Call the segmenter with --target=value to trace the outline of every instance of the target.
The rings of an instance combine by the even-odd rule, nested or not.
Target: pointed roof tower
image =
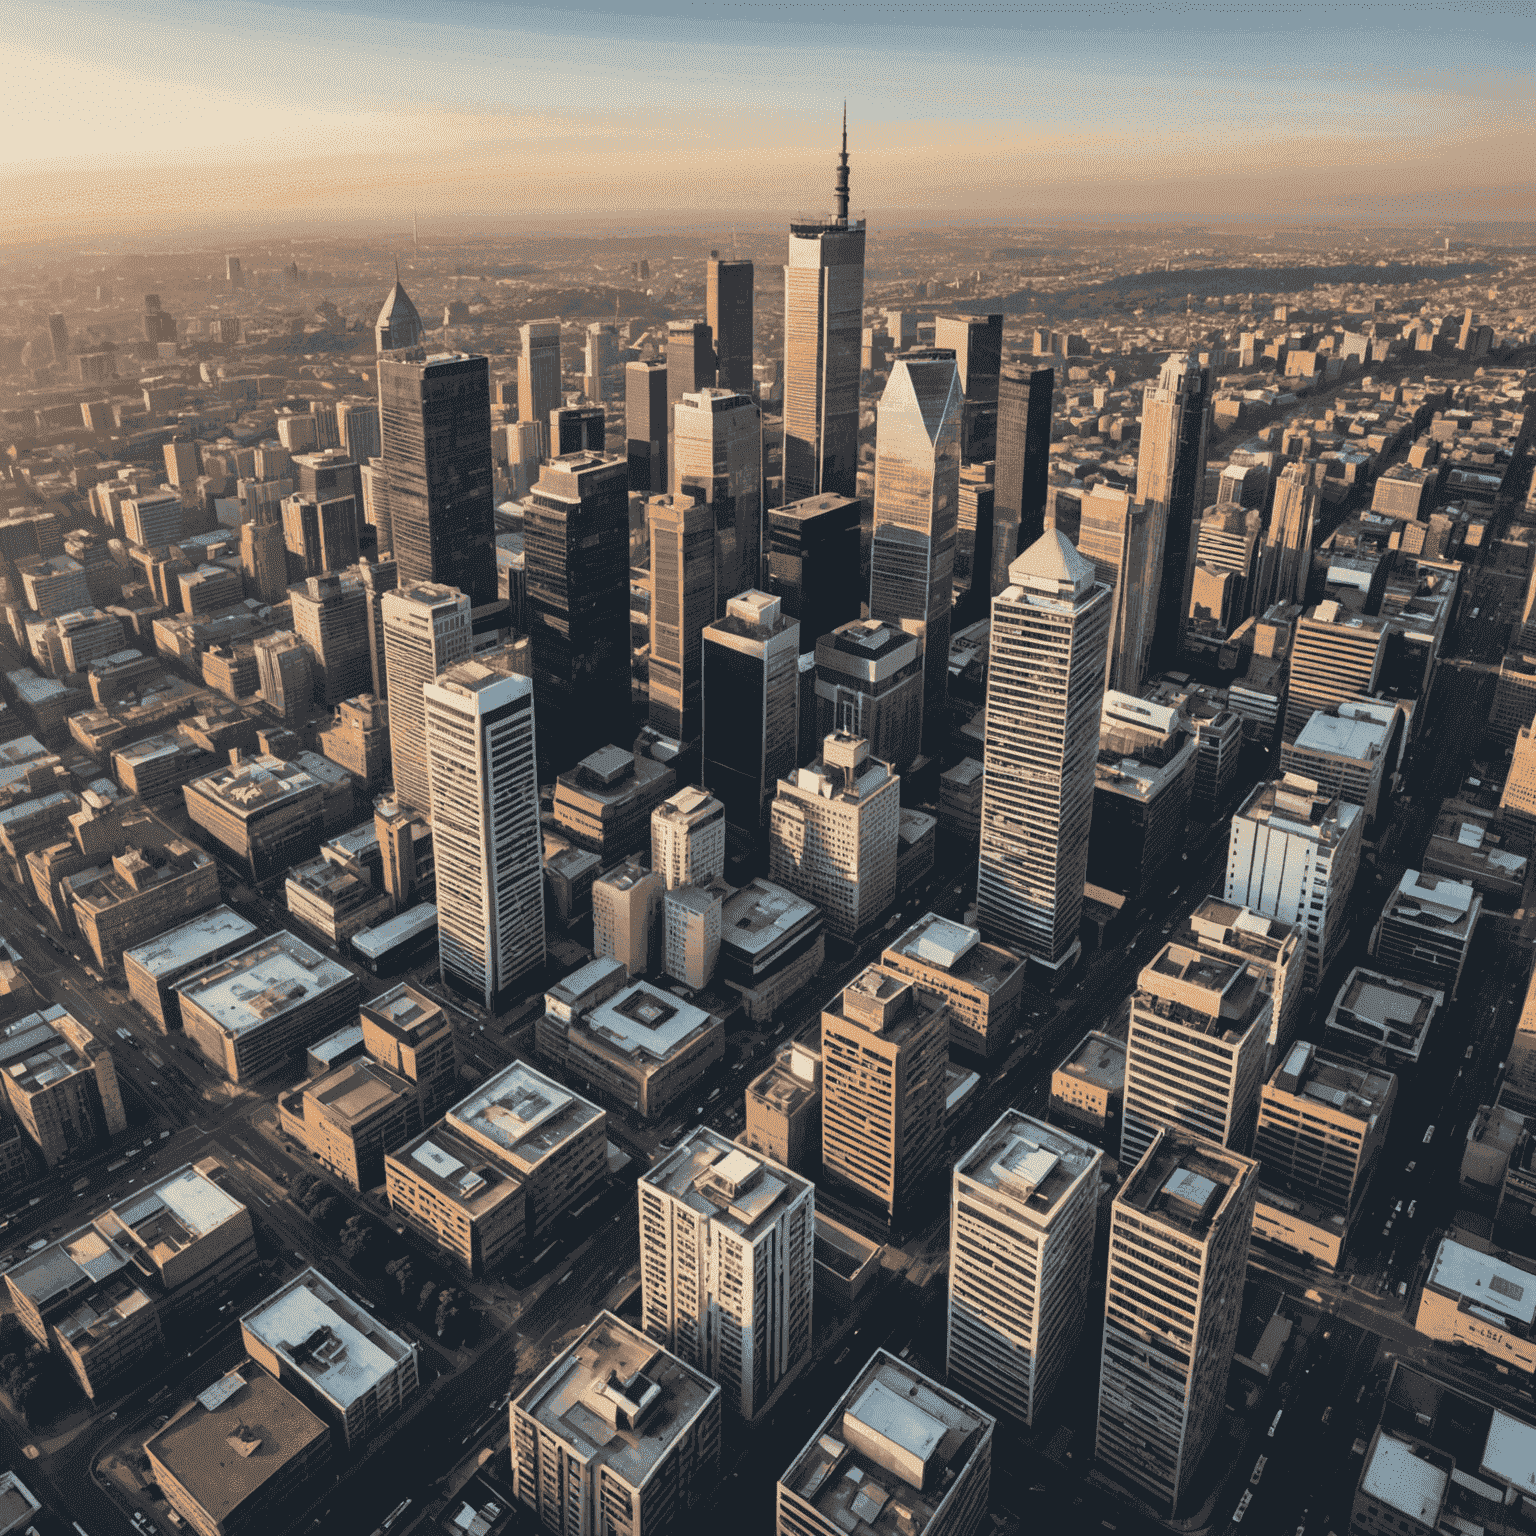
[[[849,161],[847,145],[847,118],[845,101],[843,108],[842,142],[834,192],[837,225],[845,227],[848,222],[849,200]]]
[[[423,326],[417,309],[400,282],[397,262],[395,282],[379,313],[375,327],[376,351],[380,353],[394,349],[421,345]]]
[[[1050,529],[1010,564],[1008,571],[1010,584],[1053,597],[1077,599],[1091,591],[1096,579],[1096,567],[1078,551],[1060,530]]]

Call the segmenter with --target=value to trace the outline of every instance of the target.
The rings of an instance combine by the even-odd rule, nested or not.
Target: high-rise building
[[[801,643],[811,650],[822,636],[860,616],[860,501],[851,497],[819,494],[768,511],[767,581],[769,593],[781,599],[785,613],[800,623]]]
[[[617,456],[585,453],[547,462],[526,504],[524,527],[527,584],[526,605],[538,707],[541,761],[559,769],[612,740],[616,723],[630,720],[628,546],[628,477],[625,461]]]
[[[369,618],[366,593],[360,585],[335,575],[308,577],[303,590],[295,588],[291,595],[293,630],[309,651],[316,701],[330,708],[371,688],[371,665],[369,657]]]
[[[723,877],[725,864],[725,812],[722,803],[702,788],[688,787],[671,796],[651,812],[651,867],[663,880],[667,891],[688,884],[703,887]]]
[[[48,328],[53,361],[56,365],[63,366],[67,360],[69,349],[68,331],[64,316],[56,313],[48,316]]]
[[[1000,370],[998,391],[996,459],[991,577],[993,596],[1007,584],[1007,568],[1014,559],[1043,535],[1048,481],[1054,374],[1053,368],[1006,367]]]
[[[670,411],[668,404],[668,367],[663,361],[630,361],[625,370],[628,488],[644,495],[666,494],[668,488],[668,446]]]
[[[1018,958],[1007,951],[981,942],[979,931],[929,911],[883,950],[881,965],[947,1000],[951,1022],[950,1049],[986,1060],[1001,1055],[1012,1042],[1021,1012],[1025,970]]]
[[[650,550],[652,582],[649,622],[650,640],[649,670],[650,722],[668,736],[686,743],[698,740],[702,729],[703,689],[703,633],[716,617],[716,541],[714,512],[685,494],[649,497],[646,511]]]
[[[881,400],[877,424],[870,596],[871,618],[921,626],[924,679],[924,750],[935,756],[947,735],[947,698],[954,556],[959,494],[959,456],[962,397],[953,352],[936,349],[898,357]]]
[[[1182,645],[1188,617],[1196,549],[1195,523],[1203,500],[1209,426],[1212,414],[1211,372],[1192,355],[1170,355],[1161,368],[1157,385],[1144,390],[1136,500],[1147,506],[1162,525],[1163,560],[1157,591],[1153,649],[1155,666],[1162,670],[1172,665]]]
[[[1045,534],[1009,567],[1009,586],[993,600],[987,691],[983,804],[978,883],[978,925],[987,939],[1029,957],[1051,974],[1058,974],[1075,960],[1087,865],[1111,598],[1092,566],[1059,531]]]
[[[963,603],[968,617],[982,611],[990,601],[993,548],[995,540],[995,465],[991,460],[981,463],[961,464],[957,510],[957,531],[954,582],[957,605]]]
[[[754,589],[729,598],[724,617],[706,628],[703,635],[704,712],[702,755],[704,784],[725,804],[727,824],[751,847],[760,846],[776,781],[794,771],[798,740],[799,672],[799,624],[783,614],[779,599]]]
[[[550,458],[587,450],[602,452],[605,446],[605,412],[599,404],[560,405],[551,411],[548,426],[548,440],[550,444]]]
[[[1482,898],[1470,883],[1435,877],[1408,868],[1388,898],[1371,938],[1370,953],[1394,977],[1427,983],[1444,991],[1448,1000],[1455,996],[1482,910]]]
[[[671,418],[673,433],[670,457],[673,494],[690,495],[710,509],[713,516],[717,617],[723,615],[725,602],[733,594],[758,587],[761,581],[762,525],[762,455],[760,410],[750,396],[711,387],[678,396]]]
[[[899,852],[900,780],[888,763],[870,757],[867,740],[835,732],[825,737],[820,759],[779,781],[771,809],[769,829],[769,878],[821,908],[829,931],[850,942],[884,914],[895,897]]]
[[[592,885],[594,956],[613,959],[623,965],[630,980],[648,975],[659,964],[658,950],[659,923],[665,886],[661,876],[646,869],[638,859],[630,858],[603,873]]]
[[[1386,657],[1390,632],[1388,619],[1353,613],[1331,598],[1315,605],[1297,620],[1290,656],[1289,687],[1283,735],[1286,742],[1294,742],[1315,712],[1374,692]]]
[[[335,407],[338,433],[338,445],[352,463],[361,467],[381,452],[381,443],[378,406],[376,401],[351,399],[338,402]]]
[[[384,664],[390,702],[389,726],[396,798],[401,804],[426,813],[431,811],[430,774],[422,747],[425,740],[424,687],[450,667],[469,658],[473,650],[469,598],[455,588],[427,582],[384,593],[380,603],[384,635]]]
[[[1077,549],[1094,563],[1098,580],[1111,588],[1113,595],[1105,685],[1107,689],[1135,693],[1147,674],[1156,613],[1156,581],[1160,572],[1162,523],[1145,505],[1132,501],[1128,493],[1099,483],[1082,500]]]
[[[287,587],[287,554],[283,526],[278,520],[244,522],[240,527],[240,554],[247,595],[262,603],[271,604],[282,601]]]
[[[783,495],[786,503],[819,493],[856,497],[860,369],[866,223],[848,218],[848,162],[845,118],[836,189],[836,214],[830,221],[791,223],[785,277],[785,299]]]
[[[238,287],[243,286],[244,279],[240,257],[233,255],[226,255],[226,281],[230,287]]]
[[[936,317],[935,323],[935,347],[954,351],[963,400],[960,447],[962,462],[977,463],[994,459],[997,451],[998,406],[1003,314],[960,314]]]
[[[702,1125],[640,1180],[641,1321],[647,1335],[720,1384],[726,1411],[751,1421],[811,1356],[816,1186],[783,1166],[764,1162]]]
[[[543,885],[532,680],[512,672],[510,647],[452,666],[425,687],[424,753],[429,765],[441,977],[494,1013],[504,1007],[545,961]]]
[[[423,339],[423,328],[418,311],[401,284],[397,274],[395,283],[380,311],[375,324],[376,352],[381,353],[393,350],[421,346]]]
[[[394,560],[386,556],[381,559],[361,559],[358,566],[358,575],[367,597],[370,621],[370,660],[372,676],[372,690],[376,699],[385,700],[388,692],[382,609],[382,600],[385,594],[398,588],[398,566]]]
[[[675,410],[684,395],[713,388],[716,375],[715,354],[710,326],[704,319],[670,321],[667,326],[666,354],[667,370],[667,401],[666,428],[669,442],[674,438],[676,429]],[[675,487],[676,471],[671,467],[669,488]],[[675,463],[669,452],[669,467]]]
[[[433,582],[455,587],[469,595],[472,608],[496,599],[493,492],[487,358],[451,352],[430,355],[413,353],[379,355],[378,366],[382,448],[392,547],[402,583]]]
[[[720,388],[751,395],[754,389],[754,267],[750,260],[722,260],[712,251],[706,270],[706,319],[713,337],[717,366],[716,382]]]
[[[1196,550],[1196,571],[1191,590],[1191,604],[1188,619],[1226,636],[1250,615],[1258,581],[1262,518],[1259,511],[1230,505],[1207,507],[1197,525]]]
[[[1303,463],[1290,463],[1281,471],[1277,481],[1266,546],[1261,561],[1261,587],[1252,611],[1263,614],[1273,603],[1304,603],[1319,494],[1311,467]]]
[[[950,1203],[950,1246],[946,1358],[946,1377],[977,1401],[1033,1427],[1074,1352],[1083,1326],[1088,1294],[1103,1153],[1084,1140],[1009,1108],[954,1165]]]
[[[867,739],[872,756],[890,763],[898,774],[906,772],[920,752],[923,716],[922,648],[919,637],[893,625],[873,619],[849,621],[816,641],[816,740],[835,732]]]
[[[1193,1474],[1218,1429],[1239,1323],[1259,1169],[1254,1161],[1178,1129],[1163,1128],[1123,1185],[1111,1208],[1109,1255],[1095,1456],[1111,1475],[1131,1482],[1168,1516],[1178,1514]]]
[[[257,663],[261,697],[268,708],[280,717],[292,721],[304,718],[313,705],[313,678],[310,651],[293,631],[281,631],[259,637],[252,643]]]
[[[617,365],[617,335],[612,325],[599,322],[587,325],[584,359],[583,391],[590,401],[601,402],[607,398],[613,387],[614,375]]]
[[[343,570],[356,563],[358,554],[356,505],[350,495],[316,503],[296,494],[284,498],[281,504],[285,547],[290,558],[287,562],[288,574],[293,581]]]
[[[551,456],[549,436],[550,413],[561,404],[560,321],[551,319],[528,322],[520,326],[521,348],[518,364],[518,404],[520,421],[535,423],[541,435],[540,457]]]
[[[877,965],[868,967],[823,1008],[821,1018],[822,1086],[822,1165],[826,1181],[867,1198],[893,1219],[905,1210],[923,1183],[938,1171],[944,1148],[945,1083],[949,1029],[948,1010],[942,1000]]]
[[[1134,1167],[1151,1144],[1160,1125],[1181,1128],[1212,1143],[1245,1153],[1250,1149],[1264,1069],[1273,1004],[1262,975],[1255,975],[1239,960],[1227,960],[1170,942],[1141,970],[1132,1000],[1125,1072],[1121,1167]]]
[[[1319,791],[1316,781],[1288,773],[1280,779],[1257,785],[1231,820],[1225,892],[1226,900],[1299,927],[1304,936],[1306,985],[1316,988],[1337,955],[1346,935],[1349,902],[1360,861],[1365,815],[1359,807]]]

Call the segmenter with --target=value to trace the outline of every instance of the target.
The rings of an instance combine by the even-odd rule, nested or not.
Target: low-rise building
[[[291,867],[283,884],[288,915],[334,947],[345,943],[350,937],[389,915],[392,906],[387,892],[371,883],[365,874],[343,862],[326,856],[325,849],[320,857]]]
[[[1117,1156],[1120,1145],[1120,1129],[1123,1113],[1126,1058],[1126,1043],[1097,1031],[1090,1031],[1051,1075],[1050,1117]]]
[[[1371,939],[1370,954],[1393,976],[1426,983],[1442,990],[1448,999],[1454,999],[1482,908],[1482,898],[1470,884],[1421,874],[1407,869],[1385,904]]]
[[[115,854],[105,868],[99,866],[65,877],[60,886],[72,908],[75,921],[104,971],[115,969],[127,949],[163,931],[167,923],[181,922],[218,904],[220,892],[218,873],[211,857],[191,843],[178,838],[161,845],[130,846]]]
[[[255,925],[226,906],[217,906],[180,926],[161,933],[157,938],[122,953],[123,965],[130,996],[164,1034],[181,1027],[180,998],[174,987],[178,981],[244,947],[256,934]]]
[[[815,1048],[799,1041],[779,1048],[772,1065],[750,1082],[745,1094],[744,1129],[738,1140],[744,1147],[808,1177],[820,1167],[821,1146],[820,1054]]]
[[[756,1024],[771,1020],[778,1008],[804,988],[819,973],[825,957],[824,920],[815,904],[765,879],[755,878],[725,900],[721,916],[721,942],[718,979],[723,986],[738,995],[747,1018]]]
[[[1430,1338],[1471,1348],[1528,1377],[1536,1373],[1536,1268],[1513,1262],[1511,1256],[1486,1253],[1447,1236],[1440,1242],[1421,1294],[1415,1325],[1418,1332]]]
[[[211,836],[250,871],[253,882],[260,884],[281,874],[312,852],[323,836],[325,787],[307,768],[265,755],[246,762],[234,764],[185,785],[184,794],[188,817]]]
[[[110,1048],[61,1006],[55,1005],[0,1025],[0,1082],[11,1111],[50,1169],[63,1160],[91,1151],[126,1129],[127,1121]]]
[[[1446,997],[1442,991],[1417,983],[1402,981],[1358,966],[1352,970],[1334,1000],[1326,1022],[1325,1042],[1330,1048],[1397,1073],[1418,1062],[1431,1027]]]
[[[598,854],[606,865],[649,846],[652,814],[676,788],[676,771],[653,759],[616,746],[607,746],[581,760],[571,771],[558,775],[553,800],[554,818],[562,833],[576,846]]]

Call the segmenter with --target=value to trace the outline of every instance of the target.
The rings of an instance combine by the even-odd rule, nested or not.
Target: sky
[[[1536,32],[1527,0],[1446,0],[1383,4],[1297,0],[1261,8],[1227,0],[969,5],[751,0],[635,4],[576,0],[557,9],[473,0],[325,0],[305,5],[173,0],[0,0],[7,70],[0,148],[0,240],[251,221],[253,229],[363,220],[398,229],[418,207],[424,231],[435,221],[510,220],[522,225],[768,217],[829,207],[840,110],[847,100],[854,212],[936,214],[982,220],[1191,217],[1440,221],[1528,217],[1536,203]]]

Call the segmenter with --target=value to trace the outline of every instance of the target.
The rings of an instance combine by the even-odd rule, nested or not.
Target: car
[[[1407,1215],[1410,1219],[1414,1218],[1416,1211],[1416,1199],[1409,1201],[1407,1209]]]
[[[1429,1145],[1433,1138],[1435,1130],[1434,1124],[1430,1124],[1426,1129],[1421,1142],[1425,1145]]]
[[[1331,1404],[1325,1408],[1321,1417],[1321,1421],[1322,1425],[1327,1426],[1330,1422],[1333,1409]]]
[[[1407,1281],[1400,1281],[1396,1289],[1396,1294],[1399,1299],[1405,1299],[1407,1291]]]
[[[1464,1060],[1471,1060],[1473,1055],[1474,1049],[1473,1045],[1469,1044],[1464,1054]]]
[[[1393,1212],[1394,1216],[1402,1212],[1404,1202],[1400,1198],[1396,1203]]]
[[[1233,1524],[1240,1523],[1252,1501],[1253,1495],[1251,1489],[1244,1491],[1232,1517]]]
[[[1250,1477],[1250,1485],[1257,1486],[1261,1479],[1267,1463],[1267,1455],[1260,1455],[1255,1464]]]
[[[1278,1410],[1272,1421],[1267,1433],[1269,1438],[1273,1438],[1281,1421],[1284,1409]]]
[[[1410,1174],[1414,1173],[1416,1169],[1416,1159],[1408,1162],[1405,1168],[1405,1173]]]

